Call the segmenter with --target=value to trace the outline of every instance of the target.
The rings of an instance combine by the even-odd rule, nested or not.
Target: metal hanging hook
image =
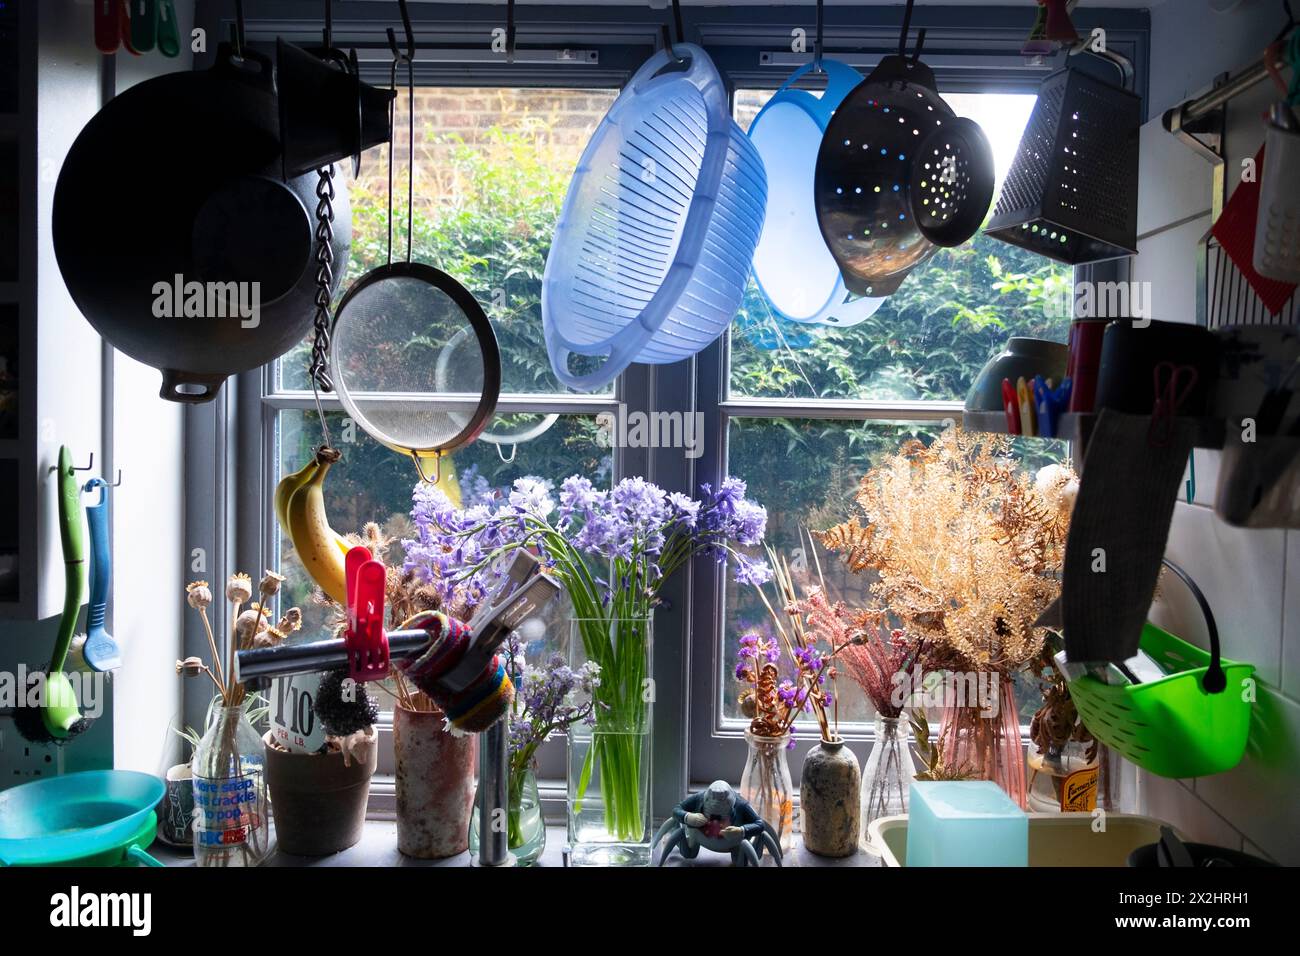
[[[499,458],[504,464],[510,464],[514,462],[517,452],[517,443],[510,444],[511,450],[509,457],[506,457],[502,449],[502,445],[498,443],[496,446]]]
[[[900,58],[906,58],[906,53],[907,39],[909,34],[914,0],[907,0],[903,15],[902,25],[900,31],[898,49],[898,54]]]
[[[411,456],[414,462],[421,481],[427,484],[437,484],[440,479],[440,464],[442,455],[439,453],[433,456],[433,477],[429,478],[425,472],[421,457],[418,453],[412,452]]]
[[[507,11],[506,34],[505,38],[506,44],[506,59],[507,63],[513,63],[516,50],[515,0],[508,0],[507,5]]]
[[[394,30],[390,27],[386,30],[388,42],[393,58],[390,68],[390,88],[394,95],[389,105],[390,136],[388,146],[387,190],[387,264],[391,265],[392,257],[393,167],[394,169],[392,131],[395,125],[397,95],[397,71],[400,64],[405,63],[407,68],[409,107],[411,111],[410,123],[413,134],[413,67],[415,52],[415,43],[406,0],[399,0],[399,8],[405,36],[405,50],[399,48]],[[407,262],[411,260],[410,247],[410,227],[408,223]],[[413,137],[410,147],[413,151]],[[407,173],[414,169],[412,165]],[[408,205],[410,200],[408,188]]]
[[[684,41],[684,30],[679,0],[673,0],[671,24],[665,23],[660,26],[660,39],[663,49],[667,51],[675,63],[679,65],[686,63],[687,59],[677,54],[675,46]]]
[[[235,0],[235,20],[231,27],[231,42],[236,58],[242,59],[245,40],[245,20],[243,6],[243,0]]]
[[[824,5],[824,0],[816,0],[816,29],[814,45],[813,72],[819,74],[824,72],[822,63],[823,55]]]
[[[94,464],[94,453],[91,451],[87,465],[83,467],[74,466],[70,469],[74,472],[83,471],[88,471],[92,469]],[[49,468],[49,472],[53,473],[58,471],[58,466],[54,465]]]
[[[398,49],[393,28],[387,28],[387,33],[390,47],[395,57],[405,58],[408,62],[415,60],[416,46],[408,6],[407,0],[398,0],[399,12],[403,27],[405,43],[405,49],[404,53]]]

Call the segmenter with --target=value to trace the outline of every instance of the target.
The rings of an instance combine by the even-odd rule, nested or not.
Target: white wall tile
[[[1194,215],[1209,213],[1211,206],[1213,170],[1208,162],[1166,130],[1158,117],[1143,125],[1140,133],[1139,192],[1137,235],[1142,236]]]
[[[1239,850],[1243,839],[1241,834],[1226,820],[1196,796],[1189,786],[1181,781],[1159,777],[1143,772],[1141,776],[1139,812],[1171,824],[1186,840]]]
[[[1253,709],[1251,734],[1246,757],[1238,767],[1226,773],[1197,779],[1194,784],[1196,795],[1225,817],[1251,841],[1280,863],[1300,866],[1300,828],[1297,824],[1297,789],[1300,785],[1300,705],[1268,687],[1260,684],[1260,696]]]
[[[1257,677],[1276,687],[1280,685],[1286,533],[1280,530],[1244,530],[1224,524],[1207,508],[1178,502],[1166,550],[1167,556],[1187,572],[1204,593],[1215,615],[1224,656],[1255,664]],[[1160,611],[1177,634],[1203,647],[1208,647],[1205,628],[1195,604],[1187,597],[1185,588],[1174,578],[1161,586],[1166,606]]]
[[[1138,254],[1133,260],[1133,280],[1151,283],[1151,317],[1159,321],[1196,323],[1197,269],[1198,243],[1210,227],[1211,219],[1207,215],[1148,237],[1138,243]]]

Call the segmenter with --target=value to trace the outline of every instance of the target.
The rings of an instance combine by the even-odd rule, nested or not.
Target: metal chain
[[[334,280],[333,223],[335,216],[332,202],[336,195],[334,180],[335,171],[332,164],[318,170],[315,241],[317,270],[315,299],[314,334],[309,371],[326,446],[330,445],[330,437],[319,395],[320,391],[333,392],[333,384],[328,371],[330,347],[331,321],[330,310]]]

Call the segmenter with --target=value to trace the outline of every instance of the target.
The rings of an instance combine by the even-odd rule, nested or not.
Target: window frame
[[[186,408],[186,544],[192,555],[201,550],[206,570],[191,564],[190,576],[221,579],[230,568],[261,569],[276,552],[276,531],[270,508],[237,508],[236,501],[268,502],[275,478],[275,416],[284,408],[315,406],[309,393],[275,393],[272,366],[235,376],[213,402]],[[498,410],[596,413],[623,405],[628,409],[704,414],[705,453],[694,461],[675,449],[615,449],[614,477],[640,474],[669,490],[694,494],[701,482],[717,483],[725,473],[727,424],[731,417],[940,421],[957,415],[962,403],[815,401],[741,398],[727,394],[729,337],[724,335],[693,359],[666,366],[632,366],[620,377],[612,396],[503,394]],[[418,85],[589,88],[620,88],[654,48],[670,13],[637,6],[518,5],[517,47],[595,50],[598,63],[508,64],[480,56],[504,15],[504,5],[415,3],[410,10],[417,41],[451,52],[444,62],[416,64]],[[710,559],[697,559],[664,588],[665,606],[656,613],[654,663],[656,687],[653,798],[654,816],[664,817],[692,784],[736,777],[743,762],[743,734],[716,714],[725,571]],[[1013,51],[1029,27],[1022,7],[918,7],[912,29],[927,28],[925,61],[934,67],[943,92],[1033,92],[1051,67],[1028,67]],[[809,4],[683,7],[686,40],[702,44],[720,70],[729,90],[778,88],[794,66],[783,61],[794,29],[813,30]],[[827,54],[867,67],[897,46],[898,6],[830,7],[825,30]],[[263,0],[246,23],[246,42],[270,51],[276,36],[308,45],[320,43],[320,0]],[[1149,18],[1145,11],[1088,8],[1073,17],[1082,32],[1104,24],[1110,46],[1128,56],[1135,65],[1135,91],[1146,98]],[[354,0],[334,3],[334,36],[339,46],[388,51],[384,32],[396,7]],[[542,767],[543,801],[549,818],[563,817],[563,746],[550,746]],[[230,35],[230,9],[219,0],[197,0],[196,22],[212,39]],[[208,697],[190,681],[185,685],[184,716],[199,727]],[[185,618],[184,654],[206,654],[206,639],[196,621]],[[371,813],[392,814],[391,786],[377,781]],[[365,78],[386,86],[387,62],[363,61]],[[210,41],[208,54],[195,57],[199,70],[210,64],[216,44]],[[457,50],[468,51],[465,62],[454,62]]]

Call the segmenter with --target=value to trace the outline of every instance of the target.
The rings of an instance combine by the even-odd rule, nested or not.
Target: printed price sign
[[[326,735],[314,713],[314,703],[320,681],[320,674],[299,674],[272,680],[270,720],[273,736],[276,742],[292,752],[313,753],[320,751],[325,744]]]

